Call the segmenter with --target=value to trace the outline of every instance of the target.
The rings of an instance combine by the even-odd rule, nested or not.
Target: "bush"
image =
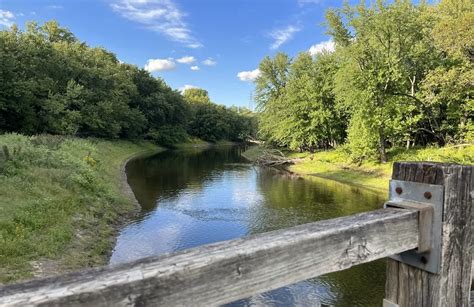
[[[148,137],[159,144],[166,146],[170,146],[174,144],[185,142],[188,138],[186,131],[182,127],[176,126],[164,126],[160,128],[151,130],[148,134]]]
[[[366,121],[358,120],[357,116],[354,116],[351,120],[348,130],[348,139],[347,148],[349,151],[352,162],[360,163],[367,159],[372,159],[377,157],[377,148],[378,144],[377,133],[373,131],[375,129],[368,125]]]

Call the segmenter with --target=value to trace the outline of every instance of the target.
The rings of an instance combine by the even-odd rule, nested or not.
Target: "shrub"
[[[151,130],[148,134],[148,137],[159,144],[167,146],[184,142],[189,138],[186,132],[183,128],[174,126],[164,126],[160,128]]]
[[[357,119],[355,116],[351,121],[348,130],[348,142],[347,147],[350,152],[350,157],[353,162],[361,163],[363,160],[376,158],[377,154],[377,148],[378,144],[377,135],[378,134],[373,131],[373,127],[369,125],[365,122]]]

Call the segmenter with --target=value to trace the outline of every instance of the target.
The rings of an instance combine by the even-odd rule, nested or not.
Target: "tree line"
[[[235,141],[244,139],[255,132],[255,119],[251,112],[243,108],[228,108],[212,103],[205,90],[193,89],[185,91],[184,95],[168,86],[162,79],[153,77],[150,73],[136,66],[120,62],[113,53],[103,48],[93,48],[77,39],[74,34],[54,21],[49,21],[40,26],[34,22],[28,23],[23,31],[16,26],[0,31],[0,132],[17,132],[30,135],[43,133],[92,137],[136,139],[141,138],[151,139],[162,144],[171,144],[185,141],[189,135],[196,136],[208,141],[229,140]],[[197,91],[204,99],[193,99]]]
[[[424,146],[435,144],[442,146],[451,143],[474,142],[474,69],[474,4],[469,0],[443,0],[438,4],[430,5],[423,2],[417,5],[405,0],[397,0],[390,3],[377,1],[367,7],[363,2],[357,6],[346,5],[340,9],[329,9],[326,14],[327,33],[331,36],[335,46],[334,51],[324,51],[313,56],[305,51],[292,58],[283,53],[264,58],[259,65],[260,75],[255,81],[255,98],[260,114],[259,128],[260,136],[273,144],[297,150],[309,150],[333,148],[342,144],[349,152],[354,161],[377,157],[381,161],[387,161],[387,149],[396,146]]]

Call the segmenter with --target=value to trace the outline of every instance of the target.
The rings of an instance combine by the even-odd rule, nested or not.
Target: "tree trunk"
[[[433,133],[437,139],[439,147],[440,146],[444,146],[446,142],[445,141],[444,135],[440,131],[440,127],[436,118],[436,117],[433,112],[429,107],[428,109],[427,109],[430,114],[429,121],[430,127]]]
[[[379,148],[380,160],[382,163],[386,163],[388,159],[387,158],[385,142],[385,136],[383,127],[382,125],[379,129]]]

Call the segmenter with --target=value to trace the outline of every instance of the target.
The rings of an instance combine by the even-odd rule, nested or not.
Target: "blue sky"
[[[115,53],[121,61],[134,64],[147,69],[155,76],[161,76],[172,88],[181,89],[188,85],[207,89],[213,102],[228,105],[253,106],[250,98],[254,87],[251,80],[258,75],[257,65],[265,55],[273,55],[280,50],[293,56],[302,51],[318,52],[321,48],[331,49],[332,45],[325,33],[324,20],[324,12],[328,7],[341,6],[343,1],[315,0],[86,0],[70,0],[66,1],[52,0],[0,0],[0,27],[5,27],[15,22],[22,27],[26,21],[35,20],[41,23],[53,19],[69,29],[81,40],[92,46],[101,46]]]

